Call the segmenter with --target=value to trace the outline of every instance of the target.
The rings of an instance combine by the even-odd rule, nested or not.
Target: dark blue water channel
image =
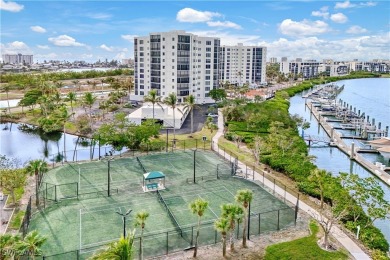
[[[348,80],[336,82],[337,86],[345,85],[343,92],[339,94],[338,98],[359,109],[371,118],[375,118],[376,122],[382,122],[382,129],[386,126],[390,126],[390,79],[357,79],[355,80]],[[349,157],[342,152],[338,148],[330,147],[322,147],[320,148],[310,148],[310,154],[316,157],[315,163],[319,168],[324,169],[337,176],[339,172],[354,173],[362,177],[374,176],[368,171],[355,162],[350,160]],[[311,116],[308,108],[305,108],[305,99],[299,94],[290,99],[290,114],[298,114],[308,121],[311,125],[309,129],[305,130],[305,134],[328,137],[327,135],[319,125],[317,120]],[[378,220],[374,222],[375,226],[382,230],[387,240],[390,242],[390,220]],[[373,162],[383,162],[388,164],[380,154],[363,154],[363,156]],[[386,199],[390,202],[390,188],[378,179],[378,181],[385,192]]]

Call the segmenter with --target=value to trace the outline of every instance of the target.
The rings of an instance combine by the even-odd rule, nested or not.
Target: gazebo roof
[[[151,172],[145,173],[144,175],[144,179],[147,180],[157,179],[161,178],[165,178],[165,176],[162,172],[158,171],[153,171]]]

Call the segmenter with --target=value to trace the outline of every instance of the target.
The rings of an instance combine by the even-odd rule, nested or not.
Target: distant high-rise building
[[[278,62],[276,57],[271,57],[270,59],[270,63],[273,64],[277,63]]]
[[[197,103],[209,103],[213,102],[209,95],[210,90],[218,88],[219,84],[219,71],[220,39],[213,37],[203,37],[181,31],[171,31],[169,32],[163,32],[151,33],[147,36],[139,37],[135,37],[134,42],[134,57],[135,65],[134,69],[135,85],[135,99],[141,99],[151,91],[149,90],[156,89],[158,94],[163,99],[171,93],[176,93],[179,103],[184,102],[186,97],[191,94],[195,96]]]
[[[241,86],[245,83],[248,84],[258,84],[265,83],[266,71],[266,47],[254,46],[245,46],[241,43],[236,46],[225,46],[221,47],[221,55],[220,78],[223,82],[228,81],[233,84]]]
[[[6,54],[2,55],[3,61],[3,63],[8,64],[19,64],[28,65],[33,64],[33,55],[25,55],[18,53],[20,54]]]

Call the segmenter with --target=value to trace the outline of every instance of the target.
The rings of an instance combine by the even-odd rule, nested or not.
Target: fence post
[[[198,139],[195,139],[196,143],[196,150],[198,148],[197,143],[198,145]]]
[[[168,232],[166,232],[166,254],[168,255],[169,246],[168,237]]]
[[[252,172],[253,170],[252,175],[253,173],[252,180],[255,180],[255,171],[256,169],[254,165],[252,170]]]
[[[273,188],[273,194],[275,194],[275,184],[276,186],[275,181],[276,181],[274,177],[273,181],[273,185],[274,183]]]
[[[247,233],[247,238],[249,241],[250,233],[250,229],[251,213],[251,205],[249,201],[248,210],[248,217],[247,230],[248,228]]]
[[[54,186],[55,194],[55,202],[57,202],[57,185]]]
[[[295,207],[295,216],[294,225],[296,226],[297,219],[299,206],[299,195],[301,194],[298,193],[296,206]]]
[[[191,246],[193,246],[193,236],[194,226],[192,226],[191,229],[192,229],[191,232]]]
[[[263,174],[263,187],[265,187],[265,183],[264,176],[265,178],[264,174],[264,170],[262,176]]]
[[[261,230],[261,213],[259,213],[258,216],[259,219],[258,224],[258,234],[260,234]]]
[[[284,185],[284,204],[286,201],[286,185]]]
[[[215,229],[215,245],[217,242],[217,231]]]
[[[80,258],[80,250],[78,250],[80,249],[76,250],[76,256],[77,260],[81,259]]]
[[[237,223],[238,221],[237,226],[237,230],[236,237],[238,240],[239,236],[240,222],[240,221],[238,218]]]

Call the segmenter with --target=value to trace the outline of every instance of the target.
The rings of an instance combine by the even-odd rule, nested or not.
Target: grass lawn
[[[316,235],[319,231],[319,226],[314,222],[310,223],[311,234],[310,236],[288,242],[272,245],[266,248],[265,260],[272,260],[276,259],[281,260],[299,260],[303,259],[308,260],[338,260],[349,259],[346,253],[339,251],[334,252],[330,252],[323,250],[318,246],[317,241],[318,239]]]
[[[14,230],[19,230],[21,226],[22,221],[25,213],[26,212],[21,210],[19,211],[14,213],[14,214],[11,220],[9,227]]]

